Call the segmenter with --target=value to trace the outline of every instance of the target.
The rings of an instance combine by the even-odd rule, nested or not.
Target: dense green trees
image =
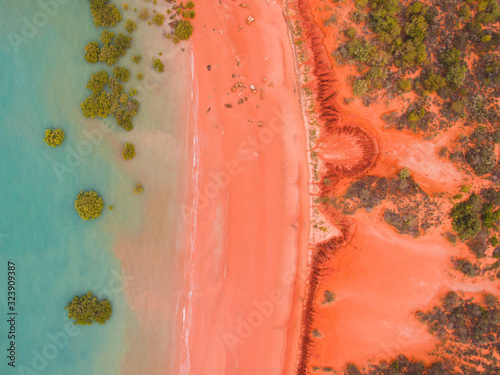
[[[142,57],[142,55],[138,54],[140,55],[133,55],[131,58],[132,61],[137,64],[141,61]]]
[[[191,35],[192,35],[193,31],[193,27],[191,23],[187,20],[180,20],[176,25],[174,31],[174,36],[178,38],[180,40],[188,40]]]
[[[85,47],[85,59],[90,63],[96,63],[99,61],[99,57],[100,51],[99,44],[96,42],[89,42]]]
[[[125,24],[125,29],[130,33],[131,33],[137,28],[137,24],[132,20],[127,20]]]
[[[481,228],[481,221],[480,214],[482,207],[482,201],[480,197],[474,194],[469,197],[468,200],[456,204],[451,211],[452,223],[453,228],[458,234],[461,239],[465,240],[476,236]]]
[[[76,210],[81,218],[85,220],[91,220],[99,217],[103,208],[104,204],[102,199],[97,192],[93,191],[81,191],[78,195],[74,205]]]
[[[123,148],[122,153],[123,159],[128,160],[133,158],[136,154],[135,147],[134,145],[130,143],[126,143]]]
[[[163,62],[159,59],[154,59],[153,62],[153,68],[158,72],[163,72],[164,70],[164,66]]]
[[[132,38],[121,33],[120,33],[115,37],[114,33],[104,30],[101,34],[100,38],[102,45],[100,46],[98,42],[90,42],[85,47],[85,59],[90,63],[95,63],[99,61],[105,62],[109,65],[115,64],[119,59],[119,58],[124,56],[131,45]]]
[[[121,15],[117,7],[113,4],[109,4],[109,0],[90,0],[90,6],[93,19],[96,27],[102,26],[107,27],[115,26],[117,22],[121,21]]]
[[[74,324],[83,325],[92,325],[93,323],[104,324],[111,318],[112,310],[111,303],[106,299],[100,300],[89,291],[86,295],[80,296],[75,296],[65,309],[68,311],[68,317],[74,321]]]
[[[113,74],[115,78],[124,82],[126,82],[129,80],[130,76],[130,71],[127,69],[123,67],[119,67],[117,66],[113,68]]]
[[[65,132],[61,129],[49,129],[45,130],[45,135],[44,140],[46,144],[52,147],[56,147],[60,146],[63,142],[65,137]]]
[[[129,79],[130,73],[127,69],[120,67],[115,67],[113,71],[115,78],[109,76],[106,71],[100,71],[91,75],[91,78],[86,87],[92,91],[92,95],[86,98],[81,104],[82,112],[85,117],[93,118],[96,117],[106,118],[110,114],[114,116],[117,124],[128,131],[133,129],[132,117],[136,115],[139,108],[139,102],[129,97],[124,91],[123,86],[118,79],[126,81]]]
[[[160,26],[163,25],[165,18],[166,17],[162,14],[158,13],[154,15],[152,20],[155,24]]]

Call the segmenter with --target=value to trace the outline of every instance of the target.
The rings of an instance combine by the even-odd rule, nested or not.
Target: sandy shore
[[[111,213],[120,217],[127,229],[117,238],[114,251],[121,264],[124,278],[124,290],[127,303],[131,310],[125,334],[126,347],[121,366],[121,375],[136,375],[140,374],[163,375],[178,374],[174,369],[177,329],[178,304],[182,294],[185,245],[187,226],[182,215],[188,182],[192,177],[188,175],[187,130],[189,121],[191,76],[189,42],[175,45],[164,37],[161,28],[138,21],[139,27],[134,33],[132,54],[142,54],[143,60],[139,65],[129,63],[133,78],[137,73],[145,74],[142,81],[131,78],[129,85],[137,88],[139,93],[140,109],[131,132],[118,132],[111,141],[118,161],[133,181],[122,181],[123,186],[128,186],[117,200],[134,206],[134,210],[117,203]],[[125,141],[135,144],[137,155],[131,160],[122,160],[121,150]],[[150,62],[151,57],[161,58],[165,66],[165,71],[161,73],[154,72]],[[139,195],[133,194],[132,189],[138,181],[144,186],[144,192]],[[130,9],[123,17],[137,19]],[[142,1],[138,5],[145,6]]]
[[[191,218],[189,253],[185,268],[186,288],[177,368],[181,374],[269,374],[292,373],[295,367],[296,346],[299,338],[301,303],[299,297],[305,284],[304,280],[308,241],[308,176],[305,133],[293,56],[281,2],[229,1],[221,3],[205,0],[196,1],[195,33],[192,38],[194,67],[193,120],[190,127],[193,152],[193,188],[185,211]]]

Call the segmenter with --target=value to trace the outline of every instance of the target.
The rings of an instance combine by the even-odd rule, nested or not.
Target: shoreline
[[[296,289],[305,283],[295,277],[305,268],[304,251],[308,246],[308,217],[309,202],[305,138],[302,112],[297,115],[298,87],[295,72],[287,25],[276,21],[276,13],[282,21],[282,4],[238,4],[220,5],[199,1],[193,37],[194,75],[200,88],[199,117],[190,125],[191,170],[198,165],[200,169],[191,189],[199,188],[197,194],[190,193],[189,203],[198,195],[197,207],[186,210],[193,212],[191,229],[197,231],[194,246],[194,253],[185,261],[193,266],[193,270],[186,268],[184,297],[182,310],[184,318],[189,318],[189,304],[193,312],[192,321],[183,320],[184,327],[177,340],[180,344],[175,367],[182,374],[216,373],[241,374],[293,372],[296,357],[293,348],[298,340],[300,321],[293,320],[300,294]],[[265,41],[269,29],[276,30],[280,40]],[[271,185],[266,183],[266,174],[280,181]],[[230,90],[236,82],[243,82],[243,89]],[[256,20],[248,26],[244,20],[250,15]],[[263,18],[267,19],[266,30],[258,25]],[[253,84],[259,92],[255,94],[248,89]],[[240,108],[236,100],[246,98]],[[271,48],[277,50],[267,55]]]
[[[123,289],[132,314],[128,318],[125,335],[126,346],[120,365],[120,375],[133,375],[145,373],[153,375],[164,375],[175,374],[174,361],[177,352],[178,316],[183,313],[179,309],[183,288],[183,265],[185,256],[184,241],[186,231],[183,205],[189,180],[187,144],[188,138],[187,126],[190,113],[190,43],[175,45],[163,36],[161,30],[146,26],[134,32],[134,47],[131,53],[139,53],[146,57],[154,56],[161,59],[165,66],[165,72],[156,73],[146,61],[137,66],[128,62],[134,73],[140,72],[147,75],[139,90],[141,106],[134,130],[114,137],[111,143],[117,154],[125,141],[136,145],[137,154],[130,162],[119,159],[118,163],[132,178],[144,185],[144,192],[137,195],[130,189],[131,199],[139,201],[143,211],[138,216],[143,218],[141,226],[126,232],[120,232],[114,245],[114,254],[120,262],[125,281]]]

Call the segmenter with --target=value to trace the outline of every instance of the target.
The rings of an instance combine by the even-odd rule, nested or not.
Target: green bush
[[[90,118],[100,117],[106,119],[111,110],[111,103],[106,92],[103,91],[99,94],[94,94],[84,100],[81,104],[82,111],[84,116]]]
[[[130,76],[130,71],[126,68],[117,66],[113,68],[113,74],[115,78],[124,82],[126,82],[129,80]]]
[[[155,15],[152,20],[155,24],[160,26],[163,25],[165,18],[166,17],[162,14],[159,13]]]
[[[457,100],[451,104],[451,107],[452,111],[458,115],[462,114],[464,111],[465,105],[463,101],[464,100],[459,99]]]
[[[475,237],[480,231],[482,226],[481,221],[480,214],[482,207],[482,201],[476,194],[472,194],[467,201],[460,202],[453,207],[450,215],[452,219],[452,226],[462,240],[464,240]]]
[[[350,57],[360,63],[366,63],[370,58],[374,54],[375,48],[370,45],[366,40],[357,39],[353,39],[346,44],[347,50]]]
[[[149,13],[147,9],[145,8],[140,11],[138,15],[139,19],[143,20],[147,20],[149,17]]]
[[[188,1],[186,5],[186,8],[190,9],[194,8],[195,5],[194,5],[193,1]]]
[[[422,82],[425,89],[426,90],[431,93],[437,92],[438,90],[446,85],[446,79],[432,71],[427,74],[426,78]]]
[[[356,36],[356,28],[352,27],[350,27],[344,31],[344,35],[348,38],[350,39],[354,39]]]
[[[94,191],[81,191],[77,197],[75,201],[75,208],[81,218],[85,220],[90,220],[98,218],[101,214],[104,204],[103,199]]]
[[[469,5],[465,4],[461,6],[458,13],[459,17],[463,19],[464,20],[469,20],[472,14]]]
[[[108,82],[109,76],[107,72],[108,71],[99,71],[99,72],[92,74],[91,73],[91,78],[86,86],[86,88],[91,90],[94,94],[99,94],[103,91],[106,86]]]
[[[193,31],[193,27],[189,20],[180,20],[176,25],[174,31],[174,36],[175,36],[180,40],[188,40],[191,35],[192,35]]]
[[[354,81],[352,85],[353,89],[353,95],[360,97],[367,93],[368,89],[368,84],[366,80],[362,79],[357,79],[359,80]]]
[[[406,78],[403,78],[399,80],[397,84],[398,85],[398,89],[403,92],[408,92],[412,90],[412,82],[411,80]]]
[[[112,65],[117,62],[120,57],[124,56],[131,45],[132,38],[121,33],[120,32],[116,38],[114,33],[104,30],[101,34],[100,39],[103,44],[99,50],[99,44],[96,42],[90,42],[85,48],[86,53],[85,57],[88,62],[94,63],[98,61],[105,62],[109,65]]]
[[[408,168],[404,168],[400,170],[399,174],[399,178],[404,180],[411,176],[410,170]]]
[[[460,51],[453,47],[448,49],[441,54],[439,56],[439,61],[446,66],[449,67],[453,65],[457,64],[461,62],[461,55]]]
[[[126,143],[122,151],[122,155],[125,160],[128,160],[133,158],[136,154],[135,147],[134,145],[130,143]]]
[[[142,57],[141,55],[133,55],[131,59],[131,60],[137,64],[141,61]]]
[[[483,207],[481,213],[481,217],[482,225],[487,228],[492,228],[497,221],[500,220],[500,209],[495,211],[494,210],[494,206],[490,203],[486,203]]]
[[[63,130],[61,129],[48,129],[46,130],[45,131],[45,135],[44,140],[46,144],[52,147],[56,147],[60,146],[63,142],[65,138],[65,134]]]
[[[93,19],[96,27],[101,27],[99,26],[108,27],[115,26],[117,22],[121,21],[121,15],[117,7],[113,4],[108,4],[110,0],[90,0],[90,6]]]
[[[467,151],[465,155],[466,162],[471,166],[474,171],[475,175],[481,176],[486,174],[492,172],[495,166],[496,162],[496,157],[494,147],[495,146],[487,144],[488,145],[479,145],[474,147],[470,147]]]
[[[139,194],[143,192],[144,188],[142,184],[141,183],[137,183],[134,188],[133,191],[135,194]]]
[[[459,63],[456,63],[449,67],[447,74],[446,75],[446,80],[453,85],[455,86],[453,87],[458,87],[462,85],[465,79],[466,71],[467,73],[467,68],[466,66]]]
[[[154,59],[153,62],[153,67],[156,71],[160,72],[163,72],[164,70],[164,65],[160,59]]]
[[[103,44],[110,44],[113,40],[115,38],[115,34],[114,33],[107,30],[105,30],[101,32],[101,34],[100,39]]]
[[[407,115],[407,120],[411,123],[416,123],[418,122],[425,116],[426,112],[425,108],[421,107],[420,109],[411,111]]]
[[[182,14],[183,17],[186,18],[192,19],[195,18],[195,11],[191,10],[185,10],[187,11],[183,11]]]
[[[85,47],[85,58],[87,62],[92,63],[96,63],[99,61],[99,57],[100,51],[99,44],[96,42],[89,42]]]
[[[125,29],[130,33],[132,33],[137,28],[137,24],[132,20],[127,20],[125,24]]]
[[[83,325],[90,325],[94,323],[104,324],[111,318],[112,310],[111,304],[107,299],[100,300],[93,296],[91,292],[89,292],[85,295],[80,297],[76,295],[64,310],[68,310],[68,317],[74,321],[74,324]]]

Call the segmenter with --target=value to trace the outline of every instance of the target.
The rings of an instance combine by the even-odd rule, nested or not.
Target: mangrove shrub
[[[81,191],[78,195],[75,201],[75,208],[81,218],[85,220],[91,220],[99,217],[103,208],[104,204],[102,199],[97,192],[93,191]]]

